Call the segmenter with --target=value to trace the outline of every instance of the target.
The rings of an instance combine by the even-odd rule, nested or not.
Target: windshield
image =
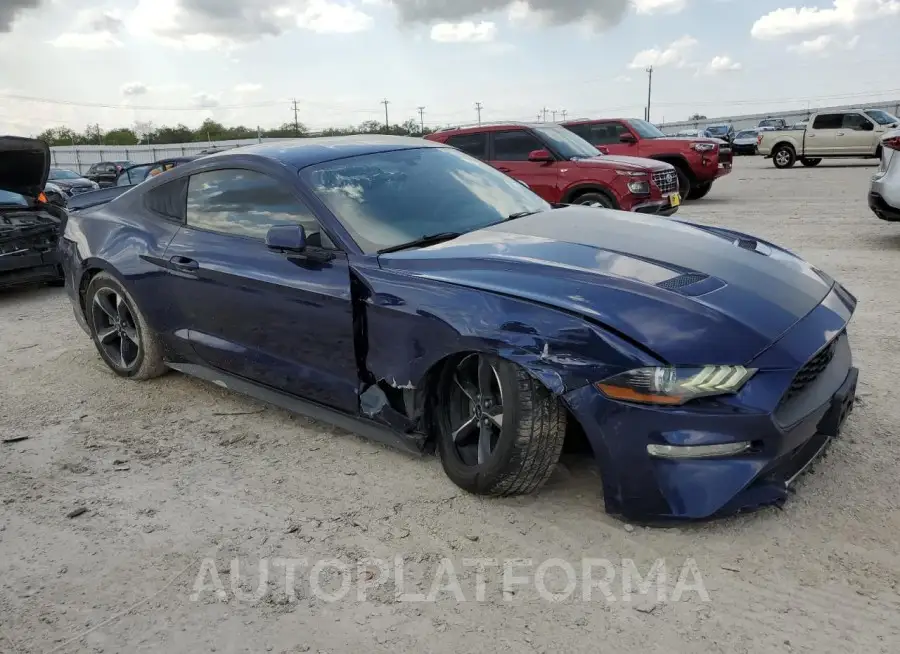
[[[54,168],[50,168],[48,179],[51,180],[80,179],[81,177],[80,175],[70,170],[64,169]]]
[[[370,154],[331,161],[304,169],[301,173],[314,192],[337,217],[363,251],[370,254],[436,233],[473,231],[500,222],[515,214],[548,211],[550,205],[514,179],[455,149],[427,147]]]
[[[882,110],[869,110],[864,113],[881,125],[887,125],[900,122],[900,119]]]
[[[654,125],[644,120],[636,119],[631,119],[628,122],[632,129],[638,133],[641,138],[665,138],[665,134]]]
[[[13,206],[28,206],[28,200],[23,196],[19,194],[3,190],[0,190],[0,205]]]
[[[707,132],[714,135],[721,134],[727,134],[729,130],[728,126],[712,126],[707,128]]]
[[[600,151],[588,142],[569,130],[559,126],[543,126],[535,127],[534,131],[540,135],[550,146],[566,159],[575,159],[601,156]]]
[[[780,119],[768,119],[766,120],[760,121],[759,126],[770,126],[775,127],[781,124]]]
[[[143,166],[133,167],[122,171],[116,181],[116,186],[128,186],[137,184],[145,180],[149,172],[154,166],[154,164],[148,164]]]
[[[759,134],[755,131],[751,130],[749,131],[743,131],[738,133],[735,138],[739,139],[744,138],[755,138]]]

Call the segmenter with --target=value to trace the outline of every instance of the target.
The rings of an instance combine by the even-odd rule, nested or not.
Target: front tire
[[[456,485],[476,495],[506,496],[530,493],[542,486],[551,475],[562,450],[566,429],[566,412],[560,401],[516,364],[492,356],[473,353],[444,368],[439,384],[435,416],[438,449],[445,472]]]
[[[706,196],[710,191],[712,187],[712,181],[707,183],[699,184],[692,187],[686,199],[693,200],[698,200]]]
[[[93,341],[102,359],[117,375],[136,380],[147,380],[164,374],[167,370],[162,358],[162,346],[157,336],[149,327],[133,298],[119,281],[107,273],[100,273],[90,280],[85,296],[85,314]]]
[[[599,208],[616,209],[616,205],[614,201],[603,193],[599,192],[587,192],[578,196],[573,202],[574,204]]]
[[[788,145],[781,145],[773,153],[773,161],[776,168],[781,169],[785,169],[793,167],[796,161],[796,154],[793,148]]]
[[[802,165],[806,167],[814,167],[818,165],[822,162],[822,158],[801,158],[800,160]]]

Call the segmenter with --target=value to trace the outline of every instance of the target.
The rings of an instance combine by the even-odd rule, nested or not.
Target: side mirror
[[[298,253],[303,252],[307,247],[305,231],[303,227],[299,225],[274,225],[268,231],[266,235],[266,244],[268,248],[276,251]]]
[[[538,149],[540,150],[535,150],[529,153],[528,160],[529,162],[546,163],[552,162],[556,160],[549,151],[545,149]]]
[[[864,121],[859,128],[862,131],[874,131],[874,126],[871,122],[867,121]]]
[[[628,143],[630,144],[638,142],[636,138],[632,133],[624,133],[620,135],[619,140],[622,143]]]

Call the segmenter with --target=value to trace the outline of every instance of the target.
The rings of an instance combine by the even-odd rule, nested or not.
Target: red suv
[[[595,146],[602,152],[617,155],[628,155],[651,158],[672,164],[677,169],[681,196],[686,199],[700,199],[708,193],[717,178],[731,172],[733,155],[731,147],[727,142],[716,138],[674,137],[666,136],[655,126],[647,121],[636,119],[580,119],[562,123],[566,128]]]
[[[445,143],[481,160],[527,185],[545,200],[554,203],[590,205],[652,214],[671,215],[677,210],[681,200],[678,190],[676,171],[672,166],[659,161],[629,157],[605,156],[588,143],[559,125],[551,124],[492,123],[473,127],[447,129],[425,136],[430,140]]]

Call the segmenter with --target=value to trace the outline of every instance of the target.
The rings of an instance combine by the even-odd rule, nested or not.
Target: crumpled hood
[[[19,194],[35,200],[43,190],[48,178],[51,158],[48,144],[41,140],[10,136],[0,136],[0,189]]]
[[[382,255],[378,260],[385,269],[523,298],[581,315],[629,337],[671,364],[738,364],[750,361],[824,300],[834,282],[808,264],[781,248],[735,232],[637,214],[573,206],[502,223],[436,246]],[[703,351],[703,361],[696,361],[697,351]]]
[[[588,167],[600,165],[606,168],[613,168],[621,170],[661,172],[673,168],[670,164],[652,159],[636,157],[613,155],[604,155],[597,157],[577,160],[573,163],[580,167],[584,166]]]

